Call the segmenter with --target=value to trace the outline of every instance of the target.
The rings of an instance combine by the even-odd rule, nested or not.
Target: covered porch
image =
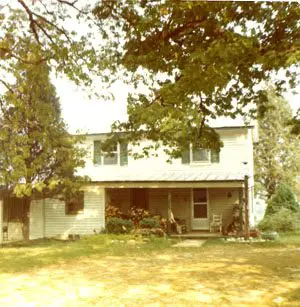
[[[210,228],[213,215],[218,215],[222,217],[222,233],[225,233],[233,220],[233,208],[242,204],[244,195],[243,181],[239,181],[205,182],[148,182],[140,183],[110,183],[105,189],[105,193],[106,205],[111,205],[120,208],[122,212],[126,213],[132,207],[142,208],[148,211],[154,216],[161,216],[169,221],[173,218],[180,223],[185,225],[186,233],[178,234],[184,237],[191,238],[202,236],[212,237],[216,235],[210,232]],[[220,231],[215,230],[216,234],[220,235]],[[176,230],[172,229],[175,234]]]

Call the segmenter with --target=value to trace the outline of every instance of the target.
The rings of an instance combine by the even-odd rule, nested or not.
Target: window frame
[[[95,142],[101,142],[101,140],[93,140],[93,165],[96,166],[102,166],[109,167],[122,166],[122,167],[127,165],[129,163],[127,162],[123,164],[122,163],[122,148],[121,150],[122,144],[119,142],[117,142],[117,146],[116,151],[106,152],[108,151],[102,151],[100,148],[101,152],[101,153],[99,157],[100,163],[99,162],[95,162]],[[105,156],[108,156],[112,154],[117,154],[117,163],[113,164],[106,164],[104,163],[105,159]],[[127,155],[127,160],[128,158],[128,148],[126,149]]]
[[[74,203],[74,200],[66,199],[65,202],[65,215],[74,215],[83,214],[85,205],[85,195],[84,191],[80,191],[76,192],[80,195],[80,203],[75,204],[80,208],[76,208],[76,210],[70,210],[69,206]]]
[[[117,145],[116,151],[106,152],[108,151],[102,151],[101,158],[101,165],[105,166],[109,166],[120,165],[120,154],[121,156],[120,148],[120,144],[119,142],[115,145]],[[113,154],[117,154],[117,163],[109,164],[105,164],[105,157],[110,157],[111,155],[111,158]]]
[[[190,163],[193,164],[210,164],[211,162],[211,149],[209,149],[198,147],[195,149],[200,149],[205,150],[207,151],[207,155],[208,159],[206,160],[194,160],[193,157],[194,152],[193,148],[194,149],[192,144],[190,144]]]

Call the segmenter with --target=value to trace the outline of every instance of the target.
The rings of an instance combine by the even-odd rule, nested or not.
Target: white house
[[[219,154],[210,150],[190,147],[181,159],[174,159],[171,164],[166,162],[168,158],[161,148],[157,153],[157,157],[152,157],[135,160],[130,153],[137,152],[150,142],[145,140],[141,142],[139,146],[116,144],[115,149],[111,155],[101,151],[100,142],[107,134],[91,134],[87,136],[85,143],[88,153],[85,167],[77,171],[81,175],[87,175],[91,178],[91,182],[85,186],[81,192],[77,203],[66,203],[58,200],[50,199],[34,202],[30,209],[30,239],[72,234],[90,234],[105,227],[105,205],[110,204],[120,207],[125,211],[131,207],[135,206],[148,209],[152,213],[167,217],[170,207],[174,216],[185,221],[189,231],[198,230],[209,230],[210,221],[213,214],[222,214],[223,226],[226,230],[232,219],[233,206],[243,202],[244,196],[248,194],[250,222],[253,222],[253,143],[256,137],[256,131],[253,126],[239,126],[235,127],[220,127],[216,128],[224,145]],[[0,209],[0,230],[5,233],[0,234],[0,241],[5,237],[11,239],[18,237],[20,233],[18,221],[13,221],[3,200]],[[245,194],[245,175],[248,175],[248,193]]]

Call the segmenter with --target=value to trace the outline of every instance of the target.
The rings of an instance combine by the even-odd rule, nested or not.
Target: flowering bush
[[[105,210],[105,217],[108,218],[114,217],[123,218],[124,216],[124,214],[121,209],[115,206],[111,205],[106,205]]]
[[[134,223],[135,227],[138,228],[139,226],[140,221],[146,218],[150,217],[150,212],[142,208],[132,207],[131,207],[128,212],[128,216],[130,220]]]

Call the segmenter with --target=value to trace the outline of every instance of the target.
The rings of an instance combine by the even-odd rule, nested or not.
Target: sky
[[[111,90],[115,97],[115,101],[105,101],[95,98],[89,99],[88,96],[83,89],[78,88],[70,81],[66,79],[56,79],[54,81],[58,95],[60,99],[62,110],[62,115],[66,122],[71,133],[92,133],[109,132],[112,122],[116,120],[126,120],[126,106],[127,96],[131,89],[126,85],[119,81],[111,88]],[[295,95],[290,91],[285,94],[285,98],[289,101],[294,113],[300,106],[300,94]],[[233,121],[230,119],[225,119],[223,118],[217,121],[217,126],[221,126],[232,125]],[[300,93],[300,86],[295,90]],[[243,124],[240,120],[237,124]]]

